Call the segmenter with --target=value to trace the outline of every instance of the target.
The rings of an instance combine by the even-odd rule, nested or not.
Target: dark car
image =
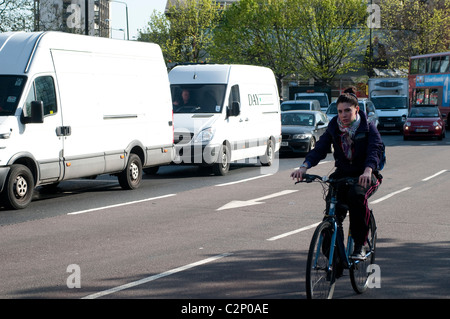
[[[403,128],[403,136],[404,140],[413,137],[436,137],[441,141],[445,136],[446,131],[445,129],[445,125],[438,107],[434,106],[413,106],[410,110]]]
[[[315,147],[316,142],[325,131],[327,129],[329,121],[325,113],[318,111],[286,111],[281,113],[282,131],[282,139],[280,153],[300,153],[305,154]]]

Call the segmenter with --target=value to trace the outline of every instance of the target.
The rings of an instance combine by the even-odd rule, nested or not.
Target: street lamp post
[[[122,1],[110,0],[110,2],[114,2],[124,4],[126,8],[126,22],[127,36],[127,40],[129,40],[129,31],[128,14],[128,7],[126,3]]]

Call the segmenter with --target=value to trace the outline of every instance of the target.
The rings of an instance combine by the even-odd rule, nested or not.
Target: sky
[[[130,40],[135,39],[137,36],[139,29],[144,29],[147,25],[147,24],[154,9],[162,13],[165,8],[167,0],[121,0],[118,2],[110,0],[111,19],[112,35],[113,38],[122,39],[126,38],[126,8],[128,8],[128,14],[129,34]]]

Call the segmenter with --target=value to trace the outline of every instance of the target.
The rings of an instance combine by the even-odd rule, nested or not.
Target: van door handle
[[[71,127],[69,126],[60,126],[56,128],[56,135],[59,136],[70,136],[71,134]]]

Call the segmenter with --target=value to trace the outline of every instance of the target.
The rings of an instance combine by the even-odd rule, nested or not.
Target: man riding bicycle
[[[375,124],[368,122],[366,114],[359,107],[358,101],[353,88],[348,88],[337,99],[337,105],[338,115],[331,120],[326,131],[316,143],[316,147],[309,152],[300,168],[290,174],[293,179],[301,180],[308,169],[316,165],[326,157],[331,145],[334,147],[335,171],[329,176],[334,178],[351,177],[358,177],[359,184],[342,186],[338,189],[337,198],[339,203],[347,205],[350,217],[350,230],[355,242],[355,247],[351,257],[355,260],[363,260],[365,255],[362,249],[367,236],[370,213],[368,206],[368,199],[377,189],[381,182],[382,178],[378,171],[380,160],[384,145]],[[339,204],[336,209],[337,220],[342,223],[347,213],[346,208]]]

